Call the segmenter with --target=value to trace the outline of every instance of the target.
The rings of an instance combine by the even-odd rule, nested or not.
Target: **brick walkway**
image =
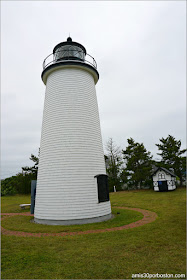
[[[18,231],[14,231],[6,229],[2,227],[1,226],[1,230],[2,234],[7,235],[12,235],[16,236],[27,237],[31,236],[34,237],[53,236],[60,236],[77,235],[81,235],[93,233],[99,233],[116,231],[121,230],[138,227],[152,222],[157,218],[157,214],[154,212],[142,209],[137,208],[123,207],[112,207],[114,208],[131,210],[139,212],[143,214],[144,216],[142,219],[132,223],[118,227],[103,229],[90,230],[79,232],[71,232],[51,233],[34,233]],[[28,216],[34,216],[29,213],[25,213],[1,213],[2,217],[2,219],[17,215]]]

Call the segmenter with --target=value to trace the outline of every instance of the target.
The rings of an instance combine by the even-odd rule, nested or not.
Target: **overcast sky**
[[[157,154],[155,143],[159,143],[159,138],[166,137],[170,134],[182,142],[182,147],[186,147],[186,126],[185,122],[186,108],[186,1],[75,1],[1,1],[1,106],[2,110],[1,119],[1,154],[2,178],[9,177],[21,171],[21,166],[33,165],[29,158],[31,153],[37,154],[40,143],[42,118],[45,92],[45,87],[41,79],[42,65],[44,58],[51,53],[55,45],[66,40],[70,33],[72,39],[84,45],[88,54],[92,55],[97,62],[100,79],[96,87],[103,142],[103,147],[110,136],[122,150],[127,146],[127,138],[132,137],[138,142],[142,142],[155,158],[159,158]]]

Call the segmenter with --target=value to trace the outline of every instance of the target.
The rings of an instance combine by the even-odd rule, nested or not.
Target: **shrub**
[[[6,181],[6,180],[7,179],[1,181],[1,196],[14,195],[17,193],[15,188],[12,184],[11,186],[11,183]]]
[[[36,179],[36,175],[32,174],[24,174],[20,173],[15,176],[10,177],[5,179],[1,181],[1,196],[19,194],[30,194],[31,192],[31,180],[35,180]]]

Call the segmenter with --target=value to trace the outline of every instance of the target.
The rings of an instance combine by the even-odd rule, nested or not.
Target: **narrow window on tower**
[[[100,175],[96,175],[95,178],[97,178],[98,195],[98,199],[99,203],[102,202],[109,201],[109,195],[108,180],[108,176],[104,174],[98,174]]]

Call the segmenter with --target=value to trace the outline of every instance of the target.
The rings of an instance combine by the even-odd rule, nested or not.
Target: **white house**
[[[152,175],[153,177],[153,181],[154,191],[168,191],[176,189],[176,175],[171,171],[167,169],[162,167],[158,167],[153,173]]]

